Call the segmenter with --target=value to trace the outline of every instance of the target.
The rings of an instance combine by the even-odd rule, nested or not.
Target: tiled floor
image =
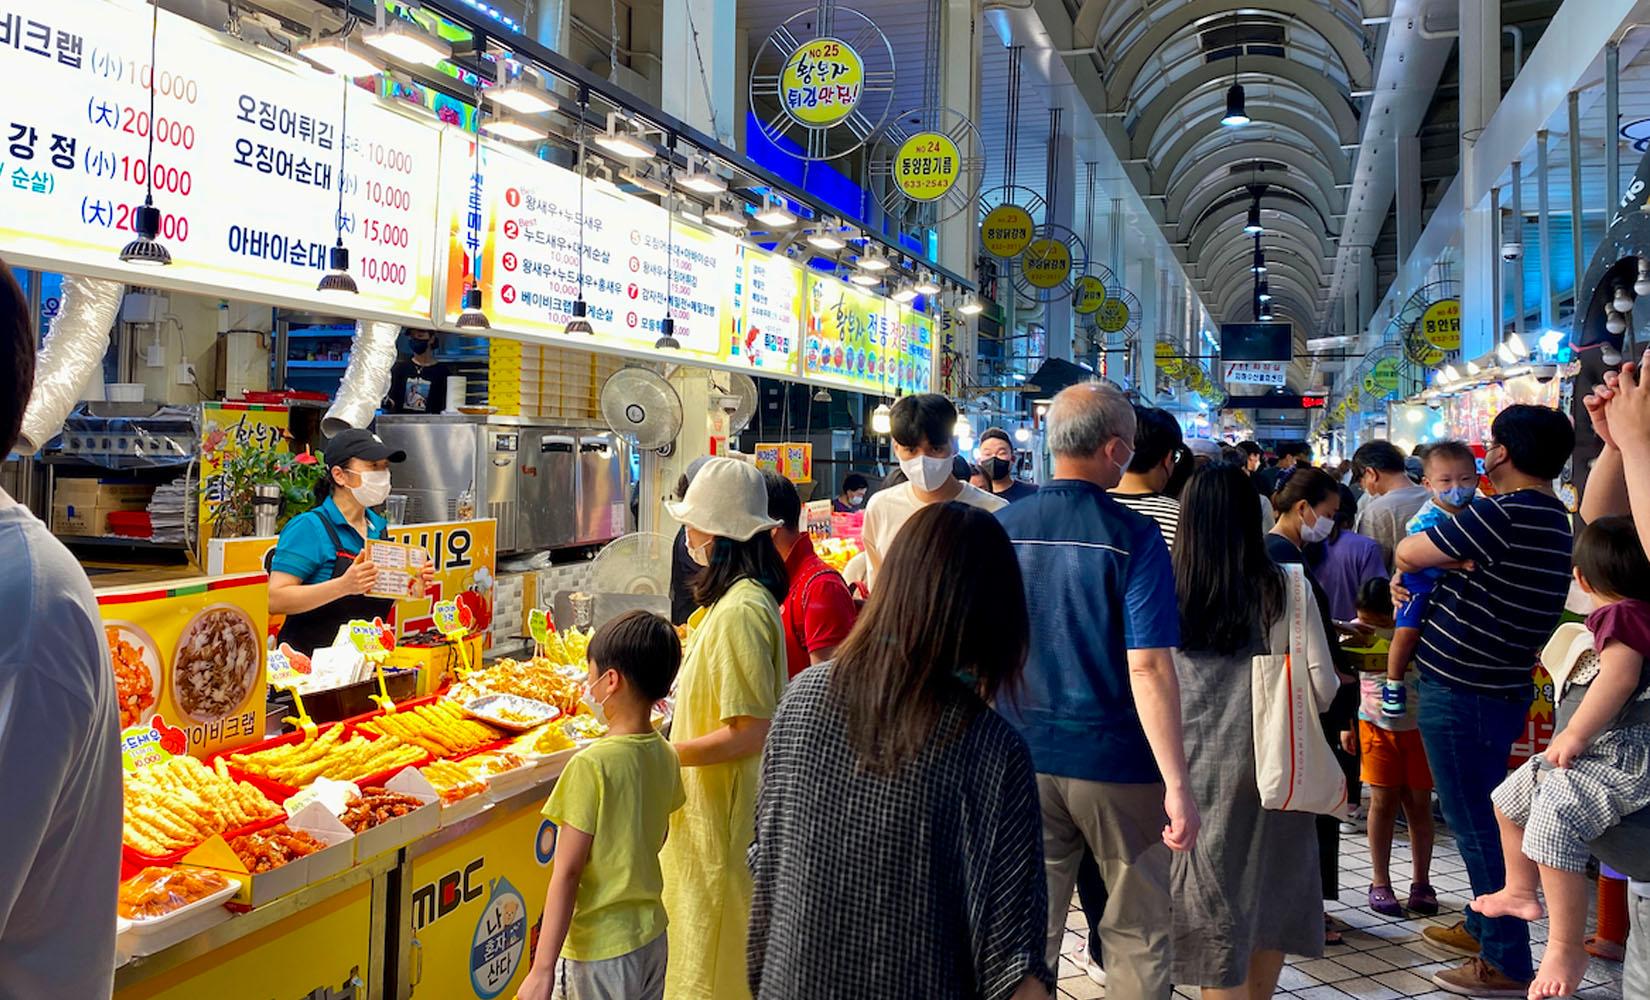
[[[1433,865],[1433,882],[1445,911],[1438,918],[1394,919],[1377,914],[1366,908],[1370,866],[1366,836],[1342,836],[1341,901],[1326,903],[1326,910],[1346,927],[1345,944],[1326,948],[1323,959],[1309,960],[1291,957],[1281,976],[1277,996],[1311,1000],[1390,1000],[1401,997],[1440,1000],[1453,996],[1437,990],[1429,978],[1433,973],[1460,963],[1461,959],[1435,952],[1422,943],[1421,930],[1430,923],[1453,924],[1469,898],[1465,870],[1451,837],[1441,828]],[[1623,1000],[1620,964],[1593,960],[1578,1000]],[[1060,1000],[1087,1000],[1107,994],[1064,957],[1059,972]],[[1401,893],[1407,891],[1410,858],[1405,831],[1400,827],[1393,848],[1392,871]],[[1065,953],[1069,955],[1080,946],[1087,928],[1080,911],[1073,909],[1068,924]],[[1539,963],[1546,936],[1545,921],[1531,926],[1534,959]],[[1177,995],[1196,998],[1199,994],[1195,989],[1177,988]]]

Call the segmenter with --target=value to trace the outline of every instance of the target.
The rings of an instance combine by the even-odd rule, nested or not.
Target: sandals
[[[1399,904],[1391,885],[1377,886],[1372,885],[1368,892],[1368,902],[1371,909],[1375,912],[1386,916],[1401,917],[1405,915],[1403,907]]]
[[[1440,911],[1440,906],[1435,890],[1431,885],[1423,883],[1412,883],[1410,893],[1405,905],[1407,909],[1423,916],[1436,916]]]

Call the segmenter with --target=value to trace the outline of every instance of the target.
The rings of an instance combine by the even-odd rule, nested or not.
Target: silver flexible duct
[[[336,397],[322,421],[322,431],[328,438],[348,428],[365,428],[370,424],[390,388],[391,369],[397,359],[397,338],[401,328],[393,323],[361,321],[357,323],[349,361]]]
[[[67,416],[100,366],[108,348],[110,332],[117,316],[125,288],[122,282],[68,275],[62,282],[61,303],[38,358],[34,385],[23,420],[17,451],[25,454],[37,452],[59,433]]]

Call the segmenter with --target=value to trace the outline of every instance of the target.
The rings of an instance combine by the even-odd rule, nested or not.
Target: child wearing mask
[[[1430,864],[1435,838],[1431,801],[1433,781],[1419,733],[1416,698],[1408,698],[1408,712],[1396,719],[1382,713],[1382,693],[1395,623],[1389,585],[1385,579],[1369,579],[1360,589],[1357,599],[1357,621],[1371,629],[1372,637],[1358,648],[1348,647],[1359,668],[1361,694],[1356,730],[1342,733],[1343,748],[1349,753],[1360,752],[1360,780],[1372,787],[1367,830],[1372,866],[1368,903],[1373,911],[1390,916],[1405,916],[1405,909],[1424,916],[1436,915],[1440,908],[1435,890],[1430,883]],[[1401,808],[1408,825],[1414,875],[1407,900],[1401,906],[1392,886],[1390,871],[1391,852],[1397,816]]]
[[[519,994],[520,1000],[600,1000],[611,997],[657,1000],[663,996],[667,959],[666,924],[659,853],[666,839],[670,816],[685,800],[678,759],[670,744],[651,727],[651,707],[668,693],[681,662],[681,646],[674,628],[663,617],[638,609],[614,619],[598,631],[589,644],[586,699],[597,719],[607,722],[608,734],[570,759],[542,812],[557,828],[553,865],[537,949]]]
[[[1470,907],[1485,916],[1537,920],[1544,914],[1535,889],[1542,889],[1551,917],[1546,951],[1528,995],[1533,998],[1570,996],[1580,985],[1589,960],[1584,944],[1588,909],[1588,844],[1630,814],[1650,805],[1650,783],[1643,778],[1650,767],[1650,673],[1642,669],[1650,648],[1650,565],[1630,517],[1603,517],[1586,526],[1574,549],[1574,576],[1580,587],[1594,598],[1596,608],[1585,620],[1592,646],[1575,659],[1566,676],[1555,678],[1560,687],[1556,733],[1547,751],[1512,773],[1492,792],[1507,873],[1505,888],[1477,898]]]
[[[1402,573],[1402,584],[1409,591],[1410,599],[1396,609],[1396,626],[1387,663],[1386,677],[1381,696],[1381,714],[1388,719],[1408,719],[1413,724],[1415,709],[1410,695],[1419,678],[1411,666],[1428,603],[1427,597],[1445,571],[1438,569],[1430,569],[1415,573]],[[1475,497],[1480,476],[1476,459],[1469,447],[1460,441],[1445,441],[1429,446],[1423,460],[1423,483],[1433,495],[1406,524],[1406,535],[1418,534],[1464,509]]]

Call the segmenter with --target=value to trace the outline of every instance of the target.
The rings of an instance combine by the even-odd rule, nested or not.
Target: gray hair
[[[1047,416],[1047,441],[1052,454],[1063,457],[1086,458],[1095,455],[1113,438],[1120,438],[1132,445],[1136,430],[1136,418],[1133,406],[1116,387],[1104,382],[1087,382],[1070,386],[1056,395],[1049,408]]]

